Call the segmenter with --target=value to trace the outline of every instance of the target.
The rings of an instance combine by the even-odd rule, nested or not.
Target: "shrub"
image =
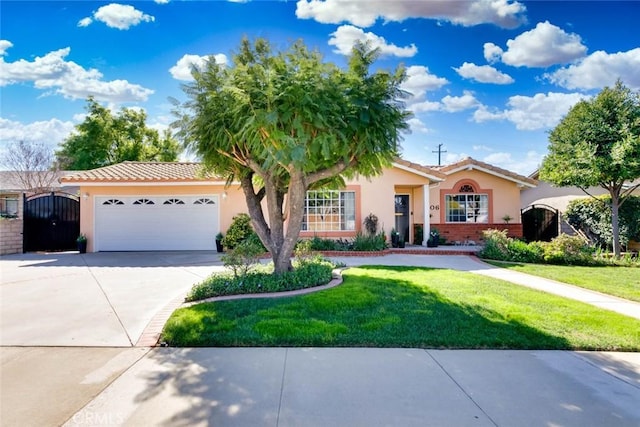
[[[310,250],[315,251],[329,251],[338,250],[338,241],[330,239],[325,239],[315,236],[309,240],[310,244]]]
[[[594,249],[579,237],[562,234],[549,242],[534,242],[528,243],[507,237],[507,230],[487,230],[482,233],[485,241],[484,247],[478,254],[483,258],[503,261],[537,263],[544,263],[578,265],[593,265],[599,263],[594,257]]]
[[[364,235],[360,233],[356,235],[355,239],[351,245],[351,250],[358,251],[381,251],[387,248],[385,234],[382,232],[372,235]]]
[[[611,219],[611,198],[608,194],[594,198],[584,198],[571,201],[567,207],[566,218],[571,225],[584,232],[597,242],[597,244],[604,247],[611,247],[613,242]],[[630,240],[640,240],[640,196],[630,196],[619,209],[620,238],[622,245],[626,244]]]
[[[222,244],[229,249],[233,249],[252,234],[254,233],[253,229],[251,225],[251,220],[248,214],[242,213],[233,217],[232,222],[226,234],[222,240]]]
[[[577,236],[570,236],[565,234],[561,234],[550,242],[545,243],[543,247],[544,251],[544,261],[548,263],[559,264],[589,265],[597,263],[594,257],[594,248],[590,246],[581,238]]]
[[[303,263],[298,260],[293,262],[294,270],[278,275],[273,274],[273,264],[265,265],[257,265],[244,276],[235,276],[231,273],[220,273],[214,274],[194,286],[184,300],[189,301],[196,301],[211,297],[229,295],[287,291],[324,285],[331,281],[334,264],[318,256],[306,259]]]
[[[537,242],[527,243],[520,240],[511,239],[508,244],[508,248],[507,248],[510,260],[517,262],[538,263],[543,261],[544,248],[543,247],[542,242]]]
[[[264,248],[254,233],[241,242],[234,248],[229,250],[229,251],[220,257],[226,267],[230,268],[235,278],[239,278],[247,275],[252,268],[259,262],[259,256],[265,253]]]
[[[509,239],[507,236],[507,230],[488,229],[482,232],[485,243],[483,248],[478,254],[483,258],[506,261],[510,259],[510,256],[508,250]]]

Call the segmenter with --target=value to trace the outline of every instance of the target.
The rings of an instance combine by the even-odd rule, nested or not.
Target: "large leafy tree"
[[[157,130],[147,127],[146,122],[147,117],[145,111],[124,108],[114,115],[110,110],[100,105],[92,97],[87,100],[87,114],[84,121],[76,126],[76,130],[61,144],[60,150],[56,152],[57,161],[59,169],[76,170],[86,170],[106,166],[124,161],[175,161],[180,151],[180,145],[167,130],[161,136]]]
[[[274,52],[268,41],[259,38],[253,42],[243,39],[231,66],[219,65],[211,57],[203,70],[193,69],[194,82],[183,87],[190,99],[177,110],[179,135],[211,171],[226,178],[228,183],[240,181],[254,229],[273,258],[276,273],[291,269],[290,259],[302,225],[306,192],[310,189],[344,184],[344,178],[356,174],[367,177],[378,174],[398,153],[401,132],[407,129],[409,114],[400,100],[404,94],[398,87],[405,77],[404,70],[369,72],[378,52],[362,44],[356,45],[345,69],[324,61],[318,52],[308,50],[302,42],[296,42],[285,51]],[[266,199],[267,213],[263,209],[262,199]]]
[[[540,178],[558,186],[577,186],[587,193],[587,187],[599,186],[607,190],[611,196],[610,203],[614,253],[620,256],[619,217],[619,209],[628,197],[639,185],[632,182],[640,177],[640,94],[633,92],[619,81],[613,88],[605,87],[595,98],[578,102],[550,134],[549,154],[544,158],[540,174]]]

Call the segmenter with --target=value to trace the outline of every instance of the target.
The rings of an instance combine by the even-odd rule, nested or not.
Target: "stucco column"
[[[430,192],[428,183],[427,185],[423,185],[423,217],[424,215],[423,224],[423,237],[422,246],[426,246],[426,242],[428,238],[430,230]]]

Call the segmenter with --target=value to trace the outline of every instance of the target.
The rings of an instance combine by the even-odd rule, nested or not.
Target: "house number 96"
[[[438,205],[430,205],[430,210],[434,210],[438,211],[440,208],[440,206]]]

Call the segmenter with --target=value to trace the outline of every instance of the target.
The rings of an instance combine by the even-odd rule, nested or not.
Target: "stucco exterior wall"
[[[361,219],[358,227],[362,228],[362,220],[371,213],[375,214],[379,220],[379,226],[389,237],[391,230],[395,225],[395,194],[408,194],[410,206],[410,242],[413,242],[413,224],[424,224],[424,218],[423,185],[429,185],[429,179],[397,168],[384,169],[383,175],[369,179],[361,178],[350,181],[349,184],[361,186]]]
[[[127,196],[146,195],[162,196],[181,195],[218,195],[220,202],[219,215],[221,232],[225,232],[231,224],[233,216],[243,212],[247,212],[244,196],[241,190],[237,185],[226,188],[222,185],[180,185],[130,186],[125,185],[121,186],[80,186],[81,218],[79,231],[87,236],[87,248],[88,252],[93,252],[94,230],[94,219],[95,197],[115,195]]]

